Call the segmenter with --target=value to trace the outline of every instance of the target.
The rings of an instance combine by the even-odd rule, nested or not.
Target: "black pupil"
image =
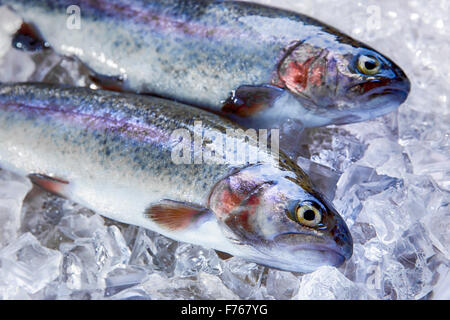
[[[371,70],[375,69],[377,66],[377,64],[373,61],[366,61],[365,64],[366,69]]]
[[[305,220],[312,221],[315,219],[315,214],[313,210],[307,210],[306,212],[305,210],[303,217]]]

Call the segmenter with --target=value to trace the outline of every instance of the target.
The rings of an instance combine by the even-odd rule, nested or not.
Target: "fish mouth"
[[[375,90],[367,93],[367,97],[368,99],[372,99],[381,96],[394,96],[398,97],[402,101],[406,100],[407,96],[409,95],[410,89],[398,87],[386,87],[388,88],[384,88],[380,91],[381,90]]]
[[[349,114],[343,116],[337,124],[342,124],[352,122],[347,119],[350,114],[359,117],[358,121],[362,121],[389,113],[397,108],[407,100],[410,92],[410,88],[409,81],[404,82],[400,81],[396,81],[385,85],[374,86],[370,84],[371,88],[363,93],[358,93],[365,90],[364,85],[367,89],[367,84],[357,84],[349,89],[349,96],[346,97],[358,103],[351,104],[350,108],[342,109],[343,112],[347,111]]]
[[[360,92],[362,95],[362,97],[366,97],[369,99],[379,96],[385,96],[389,95],[393,96],[397,96],[405,100],[409,94],[411,89],[411,82],[405,74],[401,69],[397,68],[395,72],[396,76],[395,78],[388,78],[374,79],[358,83],[348,88],[348,92]]]
[[[358,84],[354,85],[348,89],[348,92],[359,92],[364,91],[360,97],[370,99],[380,96],[388,96],[388,95],[404,97],[405,101],[410,92],[410,88],[409,81],[405,82],[393,83],[387,86],[382,83],[373,83],[369,81]],[[372,87],[368,90],[367,89],[368,87]]]
[[[291,254],[295,257],[303,258],[308,257],[312,265],[325,265],[340,266],[351,257],[352,253],[348,250],[347,246],[341,246],[332,240],[328,240],[316,235],[297,233],[291,232],[278,235],[274,240],[279,246],[287,246],[291,252]],[[300,236],[302,240],[299,242]]]
[[[383,89],[383,92],[387,94],[390,93],[401,93],[405,95],[408,95],[410,91],[410,87],[407,85],[400,84],[396,84],[394,85],[388,86]]]

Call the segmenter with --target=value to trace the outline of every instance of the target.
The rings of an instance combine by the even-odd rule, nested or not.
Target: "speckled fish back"
[[[34,172],[63,176],[67,180],[101,180],[119,185],[132,185],[139,190],[147,190],[155,195],[155,199],[162,196],[175,200],[203,203],[216,182],[238,166],[227,163],[221,164],[210,163],[194,164],[177,164],[172,161],[171,152],[174,143],[171,139],[172,131],[184,128],[194,136],[194,122],[201,121],[204,135],[211,129],[226,134],[226,128],[240,128],[229,121],[213,114],[170,101],[151,97],[102,91],[94,91],[84,88],[73,88],[39,84],[0,85],[0,163],[12,163],[29,173]]]

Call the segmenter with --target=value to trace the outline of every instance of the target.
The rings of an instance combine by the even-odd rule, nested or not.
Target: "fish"
[[[336,29],[311,17],[295,12],[253,3],[236,1],[192,0],[81,0],[75,3],[71,0],[0,0],[0,4],[6,4],[38,30],[38,34],[59,54],[78,57],[92,72],[94,77],[104,88],[150,94],[181,102],[223,115],[244,126],[255,128],[279,128],[289,122],[303,128],[350,123],[369,120],[396,110],[408,97],[411,85],[407,76],[397,64],[373,48],[348,36]]]
[[[235,140],[225,140],[242,127],[230,120],[198,108],[189,107],[174,101],[151,96],[42,83],[0,84],[0,167],[26,177],[43,189],[71,200],[103,216],[116,221],[149,229],[175,240],[203,246],[273,268],[298,272],[311,272],[324,265],[339,266],[352,257],[353,247],[352,236],[345,222],[330,202],[319,192],[305,172],[281,151],[274,152],[272,147],[266,148],[252,135],[235,135]],[[240,149],[229,147],[232,157],[225,155],[214,141],[231,141],[230,146],[247,144],[248,154],[258,154],[257,160],[236,161],[235,157]],[[189,158],[176,158],[185,151]],[[203,161],[193,161],[201,152]],[[201,139],[200,147],[195,147],[195,139]]]

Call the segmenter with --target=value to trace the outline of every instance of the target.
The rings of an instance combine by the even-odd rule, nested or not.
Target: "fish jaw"
[[[333,240],[325,241],[318,237],[306,237],[302,234],[289,233],[280,235],[274,239],[275,246],[267,243],[257,248],[243,243],[236,239],[231,240],[230,234],[222,228],[222,235],[225,235],[227,247],[223,251],[231,253],[236,256],[269,267],[292,272],[310,273],[323,266],[331,266],[338,267],[351,258],[353,251],[353,243],[351,239],[351,235],[342,236],[347,242],[343,245],[337,245]],[[298,242],[300,238],[303,244],[291,246],[288,242]]]
[[[268,266],[282,270],[294,272],[308,273],[313,272],[323,266],[333,266],[337,267],[341,265],[346,261],[345,257],[333,250],[315,247],[296,250],[295,255],[295,264],[293,261],[292,257],[281,254],[278,255],[277,260],[270,256],[262,257],[248,257],[246,258],[259,264]]]
[[[259,256],[251,256],[246,258],[260,264],[265,265],[287,271],[307,273],[312,272],[323,266],[331,266],[338,267],[351,258],[353,249],[352,241],[348,242],[342,246],[337,245],[333,240],[323,241],[321,238],[307,237],[301,234],[290,233],[281,235],[274,239],[276,244],[268,250],[261,250]],[[289,242],[297,242],[301,238],[303,244],[291,246]]]

